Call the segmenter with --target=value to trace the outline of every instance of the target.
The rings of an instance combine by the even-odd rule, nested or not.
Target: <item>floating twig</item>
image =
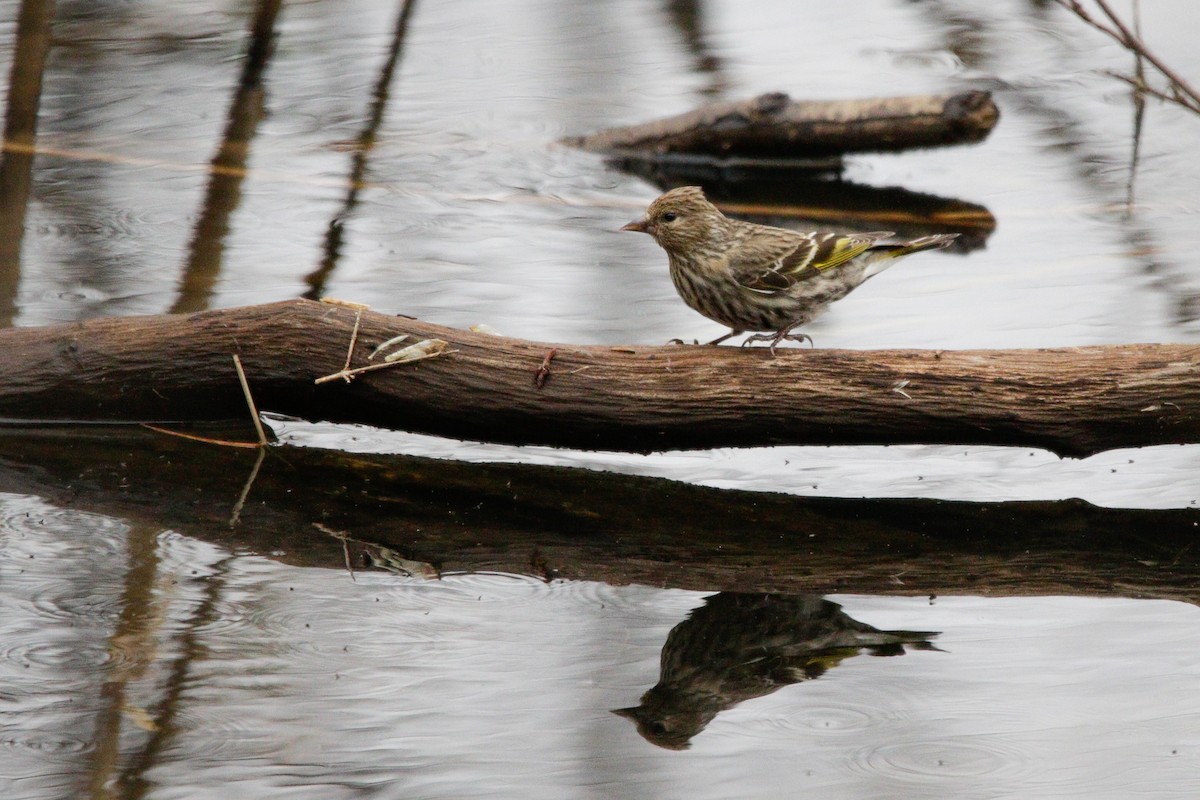
[[[240,442],[201,436],[168,429],[148,423],[141,423],[142,427],[164,434],[199,442],[221,446],[252,449],[260,448],[261,444],[250,442]]]

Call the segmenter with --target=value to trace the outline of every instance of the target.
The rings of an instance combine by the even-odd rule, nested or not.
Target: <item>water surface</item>
[[[483,323],[509,335],[552,341],[624,344],[713,337],[722,332],[677,300],[661,252],[647,239],[617,232],[662,188],[557,142],[562,137],[685,111],[702,102],[781,90],[803,99],[992,90],[1002,121],[983,144],[849,159],[843,176],[860,198],[887,187],[977,205],[996,219],[971,250],[921,255],[873,280],[808,329],[819,347],[1002,348],[1200,340],[1199,118],[1152,100],[1141,115],[1127,86],[1103,72],[1132,70],[1132,58],[1051,3],[871,0],[860,4],[515,0],[498,3],[335,0],[281,4],[271,55],[247,81],[252,19],[269,3],[59,0],[49,47],[25,202],[2,209],[9,236],[0,271],[0,318],[28,327],[98,317],[218,308],[326,293],[455,327]],[[445,575],[439,580],[286,564],[312,530],[267,531],[281,546],[252,553],[218,536],[199,537],[159,517],[93,508],[59,475],[36,485],[0,485],[0,797],[648,797],[1190,797],[1200,783],[1200,624],[1194,604],[1137,598],[1115,581],[1101,597],[903,596],[902,575],[864,594],[831,596],[851,619],[883,630],[939,631],[932,649],[906,647],[904,655],[782,653],[768,693],[724,683],[720,708],[681,751],[658,747],[612,710],[633,707],[659,680],[663,646],[716,592],[496,574]],[[1043,452],[1000,448],[775,448],[642,456],[498,447],[343,426],[274,420],[288,444],[477,461],[521,461],[671,477],[712,486],[830,497],[918,497],[990,501],[1077,498],[1116,508],[1180,509],[1197,505],[1197,448],[1164,446],[1064,461]],[[1141,2],[1143,36],[1168,63],[1200,83],[1191,0]],[[0,74],[8,75],[17,49],[19,1],[0,0]],[[1187,551],[1154,561],[1168,571]]]
[[[291,567],[164,531],[135,530],[114,519],[51,507],[27,495],[5,497],[0,638],[2,790],[11,797],[115,796],[476,797],[782,797],[810,791],[831,797],[1191,797],[1200,773],[1200,741],[1193,722],[1200,711],[1200,613],[1188,603],[1123,599],[833,596],[849,618],[882,630],[939,631],[932,650],[908,647],[904,655],[826,654],[823,673],[725,707],[679,751],[654,745],[611,709],[631,707],[659,680],[659,660],[669,634],[714,598],[708,593],[482,574],[423,581],[385,574]],[[751,637],[752,617],[740,616],[735,627],[707,628],[688,646],[708,648],[706,636]],[[799,645],[761,640],[764,654]]]

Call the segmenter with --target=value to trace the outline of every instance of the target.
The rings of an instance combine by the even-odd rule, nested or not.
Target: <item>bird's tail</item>
[[[921,251],[948,247],[960,234],[933,234],[914,239],[906,242],[874,244],[868,251],[869,259],[866,266],[863,280],[871,277],[893,265],[897,259]]]
[[[906,646],[911,649],[941,651],[930,640],[938,636],[940,632],[892,630],[893,631],[873,631],[879,636],[875,637],[868,635],[862,637],[860,646],[873,656],[892,656],[905,654]]]
[[[872,249],[884,252],[891,258],[900,258],[921,251],[948,247],[960,234],[934,234],[925,236],[902,243],[877,245]]]

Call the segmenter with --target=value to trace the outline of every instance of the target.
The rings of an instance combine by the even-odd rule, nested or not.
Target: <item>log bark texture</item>
[[[247,408],[230,357],[239,353],[259,408],[308,419],[350,422],[481,441],[639,452],[727,446],[944,443],[1037,446],[1065,455],[1082,456],[1113,448],[1200,442],[1200,345],[1138,345],[998,351],[780,349],[775,358],[763,347],[554,345],[454,329],[363,311],[355,365],[379,342],[400,334],[449,342],[439,357],[361,375],[353,383],[313,381],[342,369],[356,316],[350,308],[298,300],[188,315],[100,319],[61,326],[0,330],[0,418],[27,420],[178,421],[245,418]],[[550,355],[549,368],[539,389],[536,377]]]
[[[891,151],[975,142],[987,137],[1000,115],[988,92],[972,91],[958,94],[857,100],[797,101],[782,93],[769,93],[749,100],[709,104],[684,114],[635,126],[616,128],[564,140],[565,144],[597,152],[624,156],[636,154],[657,157],[672,154],[705,155],[726,158],[787,159],[818,159],[845,153]]]

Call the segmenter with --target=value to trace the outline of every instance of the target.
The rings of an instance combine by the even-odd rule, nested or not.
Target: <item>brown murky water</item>
[[[841,184],[795,188],[795,204],[817,195],[865,209],[952,199],[983,209],[996,220],[963,250],[917,257],[868,284],[809,328],[819,347],[1016,347],[1200,339],[1199,118],[1151,100],[1140,115],[1126,86],[1101,72],[1132,69],[1130,57],[1048,2],[872,1],[848,7],[824,3],[622,2],[126,2],[0,1],[0,75],[28,66],[8,87],[9,136],[0,178],[0,319],[22,327],[111,315],[183,311],[329,294],[450,325],[485,323],[506,334],[546,340],[623,343],[714,336],[721,332],[678,302],[656,247],[616,230],[660,188],[556,142],[560,137],[686,110],[701,101],[785,90],[797,97],[845,97],[991,89],[1003,115],[991,138],[976,146],[850,159]],[[904,596],[903,574],[861,594],[777,597],[699,591],[501,574],[446,574],[439,580],[294,565],[305,530],[270,530],[280,547],[255,551],[155,510],[133,474],[121,477],[141,506],[126,515],[7,446],[0,495],[0,797],[793,797],[1194,797],[1200,782],[1200,617],[1194,604],[1146,598],[1114,579],[1096,597]],[[283,440],[304,447],[586,467],[722,487],[838,497],[916,497],[992,501],[1080,498],[1111,508],[1186,509],[1200,503],[1200,450],[1189,447],[1121,451],[1078,461],[1001,448],[791,448],[634,456],[499,447],[276,419]],[[1144,37],[1181,72],[1200,80],[1192,1],[1141,2]],[[939,635],[902,643],[837,639],[861,626]],[[55,7],[51,38],[18,37],[18,18]],[[41,92],[35,140],[13,110]],[[1154,558],[1167,571],[1193,561],[1186,548]],[[254,24],[274,32],[272,49],[255,49]],[[609,712],[643,706],[636,720]],[[190,496],[180,486],[163,509]]]

